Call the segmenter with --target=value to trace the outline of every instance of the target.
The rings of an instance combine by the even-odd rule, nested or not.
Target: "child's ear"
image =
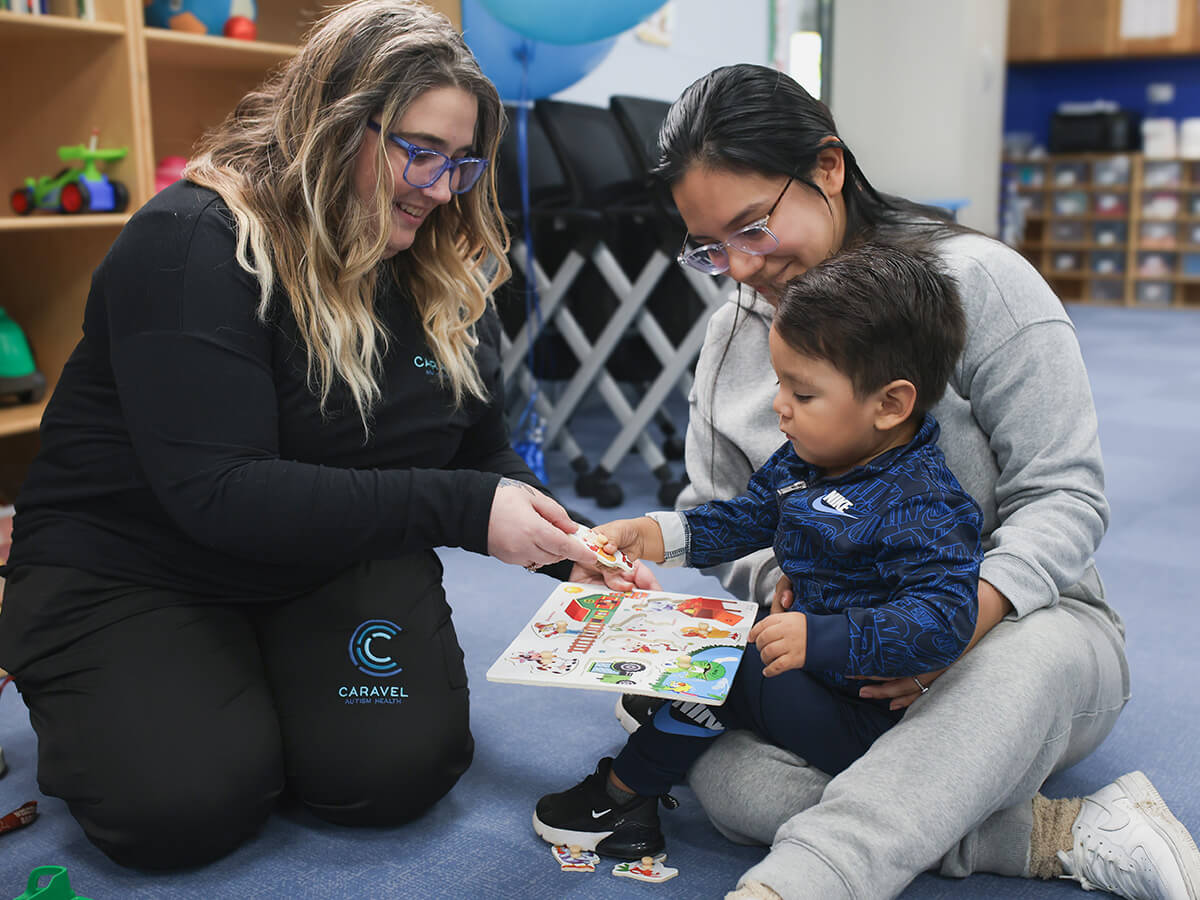
[[[885,431],[899,426],[911,416],[916,403],[917,393],[913,382],[903,379],[897,379],[887,384],[877,392],[878,403],[875,418],[876,430]]]

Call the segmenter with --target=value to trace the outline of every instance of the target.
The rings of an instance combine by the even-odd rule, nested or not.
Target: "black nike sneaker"
[[[636,797],[620,806],[609,797],[605,787],[613,760],[606,756],[599,763],[595,772],[567,791],[545,795],[537,803],[533,817],[533,826],[536,833],[550,844],[575,846],[617,859],[632,860],[657,854],[665,848],[657,807],[660,799],[669,810],[677,807],[677,801],[668,794],[657,797]]]
[[[623,694],[618,699],[615,711],[616,717],[626,732],[631,734],[652,719],[659,708],[667,702],[666,699],[641,695]]]

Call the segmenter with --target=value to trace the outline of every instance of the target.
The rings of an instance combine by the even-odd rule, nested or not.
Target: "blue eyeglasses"
[[[438,151],[417,146],[390,132],[385,135],[387,140],[400,147],[406,152],[408,158],[403,173],[404,181],[415,188],[427,188],[436,183],[446,171],[450,171],[450,190],[455,194],[467,193],[478,181],[486,169],[488,163],[486,159],[468,157],[453,159]],[[382,133],[381,125],[373,121],[368,121],[366,126],[376,133]]]

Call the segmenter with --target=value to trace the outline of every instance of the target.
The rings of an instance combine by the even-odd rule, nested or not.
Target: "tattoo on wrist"
[[[525,483],[506,476],[502,476],[499,483],[500,487],[512,486],[523,490],[534,495],[538,493],[533,487]]]

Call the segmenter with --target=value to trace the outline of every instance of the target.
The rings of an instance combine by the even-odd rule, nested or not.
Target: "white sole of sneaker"
[[[1171,813],[1166,803],[1145,774],[1138,770],[1117,778],[1116,782],[1137,807],[1145,813],[1150,824],[1167,842],[1176,858],[1187,889],[1187,900],[1200,900],[1200,851],[1187,828]]]
[[[576,846],[583,850],[595,851],[598,844],[611,835],[613,831],[591,832],[581,832],[555,828],[546,825],[540,820],[535,812],[532,819],[533,827],[536,833],[544,840],[553,845]]]
[[[631,715],[625,709],[622,703],[622,696],[618,696],[615,709],[615,714],[618,721],[626,732],[630,734],[634,733],[640,727],[640,723]]]

